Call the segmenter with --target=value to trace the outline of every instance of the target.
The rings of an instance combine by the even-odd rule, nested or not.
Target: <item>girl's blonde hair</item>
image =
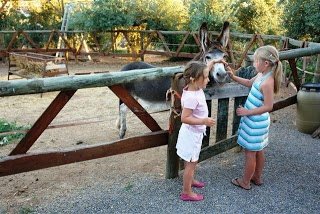
[[[278,93],[280,88],[283,71],[283,69],[281,61],[279,59],[279,53],[277,49],[273,46],[269,45],[260,47],[258,49],[257,48],[254,54],[254,58],[259,59],[257,60],[269,61],[272,68],[272,71],[274,79],[274,93]]]
[[[186,67],[185,67],[183,75],[185,80],[185,84],[187,85],[191,82],[196,80],[202,76],[203,76],[204,70],[205,68],[206,70],[207,66],[204,62],[196,61],[189,61],[191,62],[187,63]]]

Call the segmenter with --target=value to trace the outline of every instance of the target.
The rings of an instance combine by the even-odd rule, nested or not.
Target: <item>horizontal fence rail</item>
[[[8,56],[8,52],[30,52],[53,53],[59,52],[72,53],[76,59],[81,55],[91,55],[95,54],[112,55],[135,58],[139,57],[143,58],[145,54],[150,54],[163,55],[171,57],[184,57],[193,58],[197,51],[193,53],[182,50],[186,47],[200,47],[198,36],[198,32],[192,31],[176,31],[142,30],[109,30],[102,32],[78,31],[41,30],[30,31],[28,30],[21,30],[19,31],[0,31],[0,56]],[[247,34],[231,32],[230,36],[231,41],[242,40],[253,40],[258,39],[259,43],[263,43],[263,40],[273,41],[278,43],[290,45],[294,47],[301,47],[305,43],[310,47],[319,46],[319,43],[309,42],[297,40],[284,36],[253,34]],[[167,37],[171,36],[181,36],[181,43],[175,44],[170,44]],[[118,50],[119,43],[126,47],[127,53],[119,53]],[[164,47],[163,51],[156,50],[152,45]],[[209,31],[210,35],[215,36],[219,35],[219,32],[213,31]],[[59,47],[59,39],[64,43],[63,48]],[[170,47],[176,47],[175,51]],[[230,50],[237,52],[238,50]],[[281,49],[280,45],[278,48]],[[131,37],[131,35],[136,35]]]
[[[18,95],[39,93],[57,91],[71,90],[75,90],[83,88],[88,88],[110,86],[119,84],[126,83],[133,81],[143,81],[155,79],[161,77],[167,76],[171,76],[175,73],[183,71],[183,68],[179,66],[175,67],[157,68],[148,69],[134,70],[123,72],[113,72],[98,74],[81,75],[65,76],[46,78],[24,79],[12,81],[0,81],[0,96],[11,96]]]

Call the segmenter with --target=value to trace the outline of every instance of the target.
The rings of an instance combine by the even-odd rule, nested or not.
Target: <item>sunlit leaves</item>
[[[233,5],[235,20],[238,24],[240,28],[238,30],[249,33],[270,34],[275,34],[280,35],[282,34],[281,21],[283,8],[279,5],[277,0],[267,0],[269,1],[261,0],[239,0]]]
[[[286,3],[285,8],[284,26],[287,30],[287,34],[294,38],[301,39],[312,40],[316,42],[320,42],[320,0],[291,0]]]

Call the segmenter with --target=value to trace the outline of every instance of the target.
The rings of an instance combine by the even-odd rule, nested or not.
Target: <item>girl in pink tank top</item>
[[[181,119],[182,125],[179,131],[179,133],[176,147],[178,156],[185,161],[185,166],[183,180],[183,190],[180,195],[180,199],[186,201],[200,201],[204,199],[203,195],[194,193],[191,187],[201,188],[205,186],[205,183],[198,181],[194,178],[194,174],[201,148],[202,140],[206,130],[206,126],[214,126],[214,120],[208,117],[208,108],[203,90],[209,82],[209,72],[214,62],[210,63],[208,66],[202,62],[192,61],[186,65],[184,72],[184,77],[186,82],[186,86],[183,90],[181,100],[182,110]]]

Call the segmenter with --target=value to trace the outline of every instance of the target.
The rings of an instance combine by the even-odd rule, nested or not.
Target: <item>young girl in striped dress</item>
[[[239,127],[238,134],[238,144],[245,149],[245,166],[242,178],[235,178],[231,180],[232,184],[247,190],[251,189],[251,182],[256,185],[262,185],[262,173],[265,162],[264,149],[268,144],[268,134],[270,122],[269,112],[273,109],[274,93],[278,92],[280,87],[282,75],[282,65],[279,59],[279,53],[275,47],[269,45],[267,46],[263,46],[257,49],[254,54],[254,66],[258,74],[250,80],[235,76],[232,69],[227,66],[228,71],[231,79],[243,85],[251,88],[244,107],[240,106],[236,111],[238,116],[242,116]]]

